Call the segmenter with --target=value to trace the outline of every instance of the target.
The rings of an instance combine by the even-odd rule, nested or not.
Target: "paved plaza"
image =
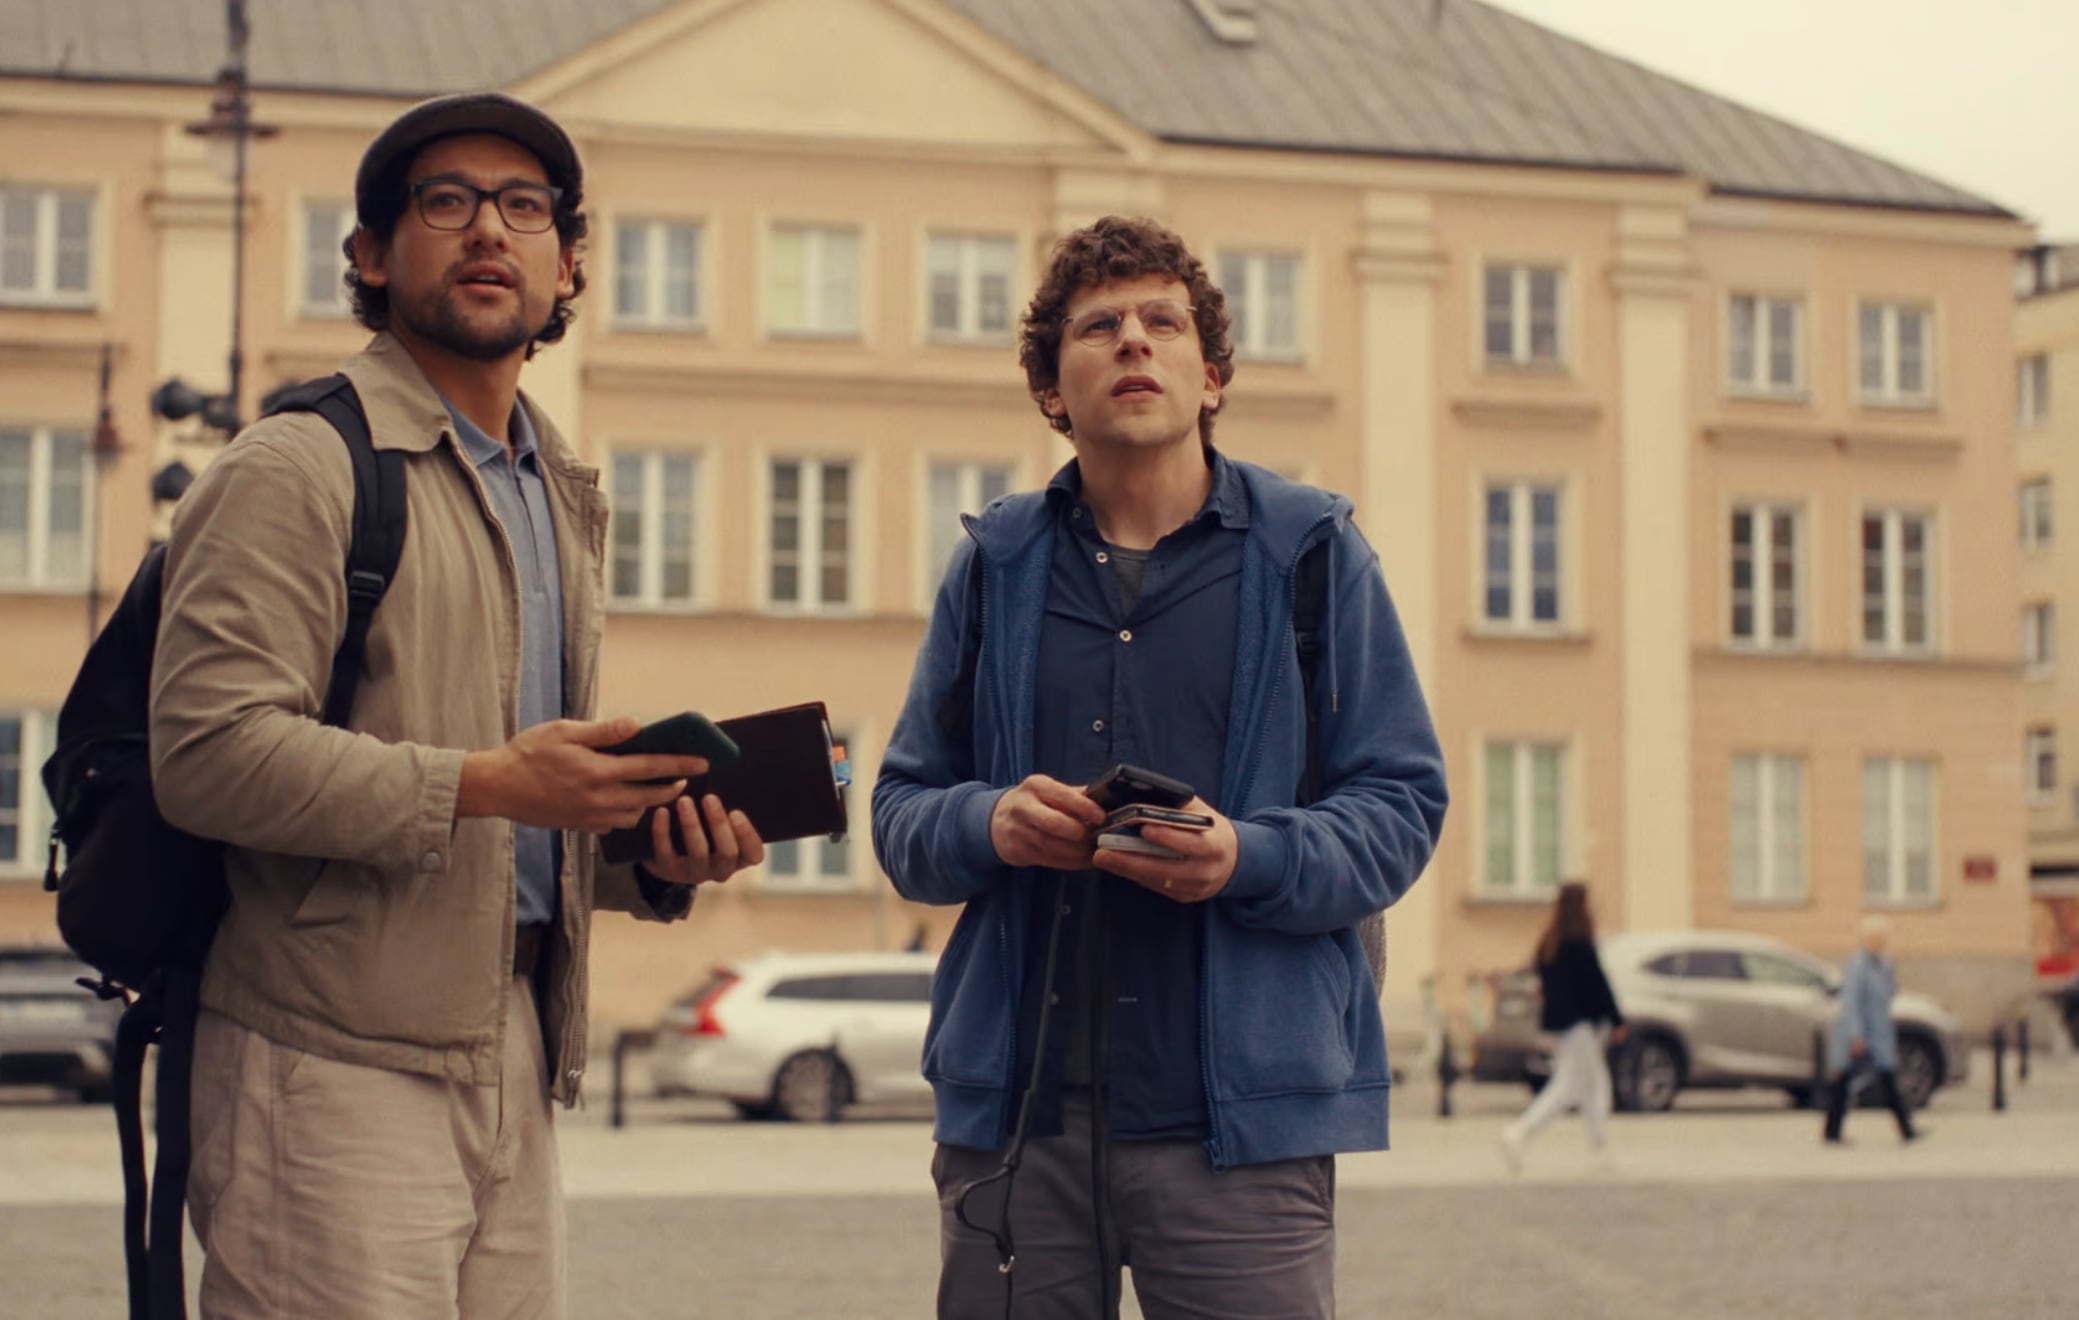
[[[1767,1094],[1690,1097],[1671,1115],[1621,1118],[1613,1128],[1619,1166],[1607,1169],[1587,1157],[1578,1123],[1559,1123],[1533,1145],[1524,1177],[1509,1177],[1495,1147],[1500,1126],[1524,1099],[1518,1088],[1460,1086],[1453,1119],[1438,1120],[1434,1086],[1413,1083],[1398,1093],[1394,1152],[1341,1161],[1339,1278],[1343,1317],[2072,1317],[2079,1307],[2079,1061],[2043,1059],[2004,1115],[1989,1110],[1989,1082],[1943,1093],[1925,1119],[1932,1139],[1902,1150],[1882,1112],[1853,1115],[1848,1150],[1821,1149],[1816,1115],[1791,1111]],[[828,1128],[739,1123],[718,1106],[635,1101],[625,1129],[609,1128],[604,1094],[561,1125],[571,1213],[572,1320],[905,1319],[930,1315],[936,1251],[928,1126],[913,1114],[867,1114]],[[106,1111],[17,1100],[0,1108],[0,1316],[111,1317],[121,1313],[115,1154]]]

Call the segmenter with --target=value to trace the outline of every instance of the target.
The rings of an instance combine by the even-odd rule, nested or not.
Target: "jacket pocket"
[[[1211,1038],[1220,1093],[1227,1098],[1343,1090],[1353,1079],[1356,1068],[1358,1016],[1352,972],[1347,957],[1332,935],[1287,935],[1254,931],[1221,943],[1217,971],[1209,957],[1208,979],[1213,991]]]
[[[345,873],[349,868],[342,863],[327,860],[318,862],[301,897],[290,914],[289,923],[294,928],[307,929],[344,923],[354,915],[355,905],[350,889],[353,882]]]
[[[923,1071],[927,1079],[991,1087],[1008,1085],[1002,1066],[1017,1013],[1017,1002],[1005,999],[1001,940],[1002,914],[992,905],[970,903],[964,910],[938,962],[932,986],[932,1011],[923,1054]]]

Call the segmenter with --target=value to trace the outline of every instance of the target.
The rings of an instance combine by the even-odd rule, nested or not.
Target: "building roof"
[[[1176,142],[1698,176],[1730,194],[2006,216],[2009,211],[1983,198],[1664,76],[1474,0],[1343,0],[1134,0],[1130,42],[1121,41],[1121,0],[938,0],[1154,136]],[[251,9],[251,69],[256,86],[404,97],[510,85],[679,0],[445,0],[259,0]],[[207,83],[224,59],[223,0],[0,0],[0,75],[185,83]],[[1241,41],[1217,36],[1203,10],[1251,13],[1253,34]]]

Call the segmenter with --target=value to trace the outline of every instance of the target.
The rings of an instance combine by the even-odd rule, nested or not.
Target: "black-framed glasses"
[[[459,232],[474,224],[484,200],[492,199],[506,227],[515,233],[536,234],[551,229],[563,190],[551,185],[523,182],[509,183],[495,189],[481,189],[461,180],[438,177],[420,181],[410,188],[422,220],[430,229]]]
[[[1124,326],[1126,317],[1131,314],[1138,320],[1145,334],[1152,340],[1174,340],[1194,328],[1194,307],[1169,298],[1159,298],[1143,302],[1131,308],[1100,305],[1087,308],[1067,322],[1066,333],[1078,342],[1091,347],[1105,347],[1116,341]]]

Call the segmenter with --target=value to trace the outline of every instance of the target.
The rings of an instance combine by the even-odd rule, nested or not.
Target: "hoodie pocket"
[[[1347,957],[1331,935],[1301,936],[1251,932],[1222,946],[1217,973],[1208,968],[1215,989],[1212,1040],[1221,1092],[1228,1098],[1344,1090],[1355,1073],[1357,1017],[1353,978]]]

